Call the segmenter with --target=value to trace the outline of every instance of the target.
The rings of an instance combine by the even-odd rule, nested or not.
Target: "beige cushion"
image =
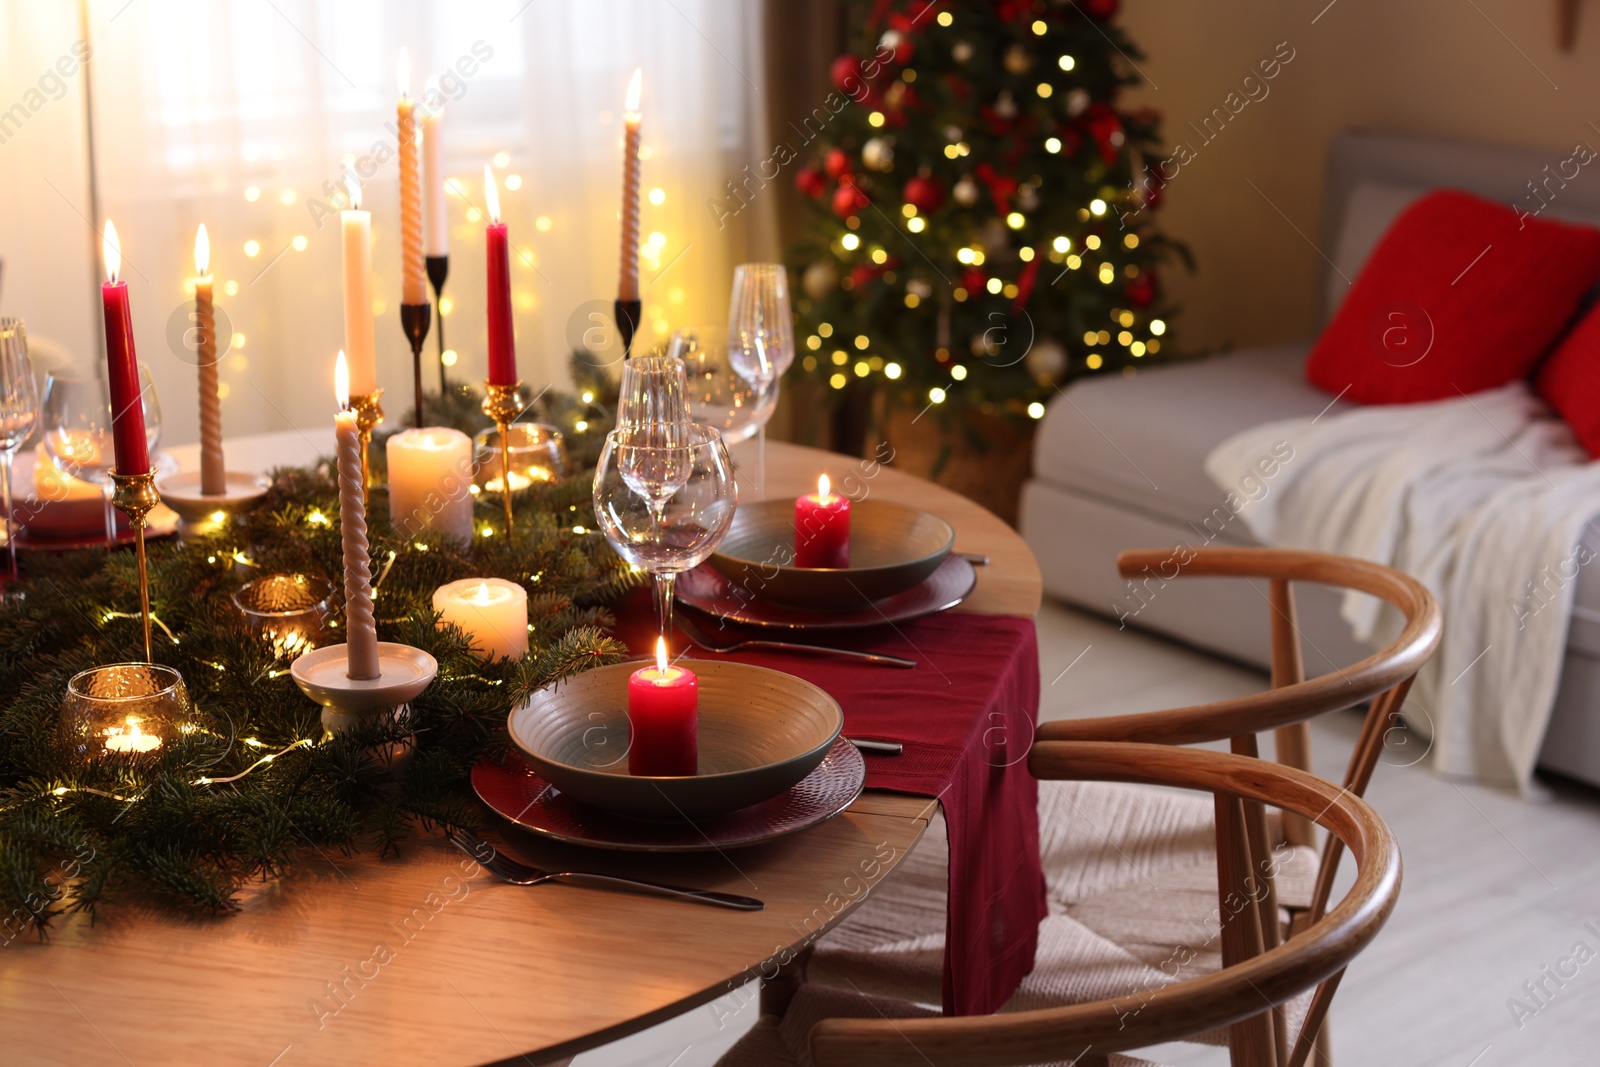
[[[809,1049],[809,1033],[818,1021],[829,1018],[922,1018],[934,1016],[937,1012],[888,998],[869,997],[851,992],[806,985],[798,991],[782,1018],[764,1015],[755,1027],[718,1060],[717,1067],[813,1067]],[[1109,1058],[1110,1067],[1158,1067],[1149,1061],[1114,1053]],[[1041,1067],[1071,1067],[1079,1050],[1065,1050],[1062,1058]]]
[[[1112,783],[1042,782],[1040,786],[1041,845],[1050,913],[1040,927],[1035,967],[1001,1011],[1018,1011],[1112,998],[1213,972],[1220,966],[1212,800],[1206,795]],[[937,1009],[941,999],[948,851],[938,822],[923,840],[858,910],[818,942],[807,969],[807,982]],[[1312,848],[1286,848],[1278,852],[1276,878],[1280,903],[1299,908],[1310,901],[1318,859]],[[1289,1008],[1293,1034],[1305,1007],[1303,1000]],[[1195,1039],[1223,1044],[1221,1032]]]

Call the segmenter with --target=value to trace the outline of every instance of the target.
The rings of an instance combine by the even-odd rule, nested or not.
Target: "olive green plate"
[[[564,793],[602,810],[639,819],[679,822],[715,818],[774,797],[795,785],[819,765],[842,730],[843,712],[835,700],[814,684],[782,672],[731,661],[691,660],[678,663],[694,671],[699,680],[698,775],[677,777],[633,776],[628,771],[627,679],[644,660],[587,670],[552,689],[539,690],[511,713],[508,724],[511,738],[540,774]]]
[[[864,601],[877,601],[912,588],[932,575],[952,550],[956,534],[948,522],[935,515],[903,504],[867,499],[851,504],[849,568],[803,568],[790,565],[794,557],[794,503],[788,500],[766,500],[740,506],[722,543],[708,561],[734,585],[744,588],[752,597],[810,609],[860,608]]]

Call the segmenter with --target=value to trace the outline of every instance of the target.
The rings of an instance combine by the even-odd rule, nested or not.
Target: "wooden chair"
[[[1035,968],[1003,1010],[1024,1011],[1104,999],[1133,983],[1159,983],[1172,944],[1208,921],[1219,869],[1247,894],[1253,905],[1246,915],[1230,915],[1190,967],[1216,971],[1279,945],[1292,926],[1321,918],[1340,862],[1341,844],[1334,837],[1318,857],[1311,822],[1289,811],[1279,819],[1251,802],[1206,803],[1198,797],[1105,782],[1042,782],[1039,826],[1052,913],[1041,924]],[[1333,555],[1266,549],[1211,548],[1194,550],[1140,550],[1119,555],[1118,567],[1126,577],[1160,572],[1165,580],[1207,575],[1267,579],[1272,641],[1272,688],[1246,697],[1166,710],[1041,724],[1039,741],[1134,741],[1178,745],[1228,740],[1235,755],[1258,757],[1258,733],[1274,730],[1279,762],[1309,771],[1309,718],[1371,702],[1342,786],[1355,797],[1363,794],[1416,671],[1434,653],[1442,627],[1436,602],[1420,583],[1388,567]],[[947,881],[946,853],[932,832],[865,904],[820,942],[805,963],[803,979],[810,983],[925,1005],[940,1004]],[[1307,581],[1370,593],[1393,605],[1407,621],[1390,646],[1354,664],[1308,680],[1303,677],[1292,582]],[[1338,977],[1324,988],[1274,1011],[1198,1039],[1231,1047],[1234,1065],[1282,1064],[1304,1018],[1324,1019]],[[1317,1064],[1331,1063],[1325,1034],[1317,1042]]]
[[[1158,987],[1124,989],[1114,996],[1080,1004],[979,1017],[941,1018],[932,1008],[807,985],[798,990],[784,1017],[767,1016],[719,1061],[719,1067],[860,1067],[980,1067],[1045,1063],[1095,1067],[1141,1067],[1146,1063],[1120,1053],[1239,1024],[1337,977],[1374,938],[1395,906],[1401,881],[1401,860],[1393,834],[1376,813],[1348,790],[1300,770],[1241,755],[1150,744],[1040,741],[1030,750],[1029,767],[1038,778],[1162,785],[1210,791],[1219,813],[1240,804],[1277,806],[1323,828],[1351,854],[1358,869],[1353,887],[1336,906],[1299,927],[1280,943],[1206,974],[1187,973],[1179,944],[1171,979]],[[1270,1047],[1243,1062],[1301,1067],[1308,1062],[1320,1017],[1315,1008],[1291,1047],[1281,1057]],[[1218,912],[1248,914],[1248,903],[1234,898],[1233,864],[1222,863],[1215,899]]]

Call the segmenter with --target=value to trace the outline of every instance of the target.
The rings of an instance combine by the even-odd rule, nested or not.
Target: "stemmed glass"
[[[84,375],[69,369],[56,369],[48,374],[43,409],[45,445],[56,468],[69,476],[92,482],[101,488],[104,505],[106,543],[109,548],[116,542],[116,519],[112,503],[113,485],[109,474],[115,466],[110,397],[104,379]],[[147,367],[140,365],[141,406],[144,413],[147,447],[153,453],[161,435],[162,411]]]
[[[13,464],[16,453],[32,431],[38,419],[39,401],[37,386],[28,352],[25,326],[20,318],[2,318],[0,322],[0,492],[4,505],[10,577],[14,580],[18,576],[13,505]]]
[[[686,398],[685,364],[671,355],[654,354],[631,357],[623,363],[617,418],[617,427],[670,427],[690,422]]]
[[[769,420],[776,408],[777,386],[775,377],[766,381],[752,380],[739,372],[730,352],[727,327],[708,326],[679,329],[671,338],[668,353],[682,361],[686,375],[689,411],[694,421],[717,428],[728,445],[737,444],[756,434]]]
[[[784,265],[771,263],[746,263],[735,268],[729,316],[729,348],[735,369],[745,378],[764,387],[770,382],[773,386],[773,404],[777,403],[776,381],[789,369],[795,355],[793,319]],[[765,458],[765,424],[758,432],[757,473],[758,487],[764,492]]]
[[[647,430],[626,426],[608,433],[594,476],[593,501],[597,521],[614,550],[631,564],[654,575],[659,632],[665,637],[671,633],[675,576],[702,564],[721,542],[733,518],[738,496],[732,466],[723,439],[715,428],[682,422],[672,427],[672,443],[664,445]]]

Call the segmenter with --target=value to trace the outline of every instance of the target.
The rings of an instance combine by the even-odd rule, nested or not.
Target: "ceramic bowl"
[[[739,507],[727,534],[709,562],[734,584],[748,591],[751,599],[766,599],[791,606],[823,610],[856,607],[900,593],[927,579],[952,551],[955,537],[951,524],[936,515],[902,504],[868,499],[851,504],[849,568],[804,568],[788,565],[794,555],[794,503],[787,500],[766,500]]]
[[[679,777],[632,776],[628,771],[627,679],[646,663],[638,661],[589,670],[550,689],[540,690],[512,712],[509,721],[510,736],[536,769],[558,789],[595,808],[638,819],[674,822],[714,819],[775,796],[795,785],[819,765],[842,730],[843,716],[837,701],[815,685],[781,672],[730,661],[692,660],[678,664],[692,669],[699,678],[698,774]]]

